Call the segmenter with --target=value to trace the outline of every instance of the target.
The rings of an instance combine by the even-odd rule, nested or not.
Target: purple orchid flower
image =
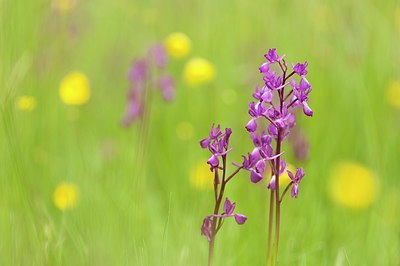
[[[267,188],[275,190],[278,177],[286,170],[285,162],[280,156],[282,153],[280,149],[282,143],[296,124],[294,112],[296,107],[302,107],[304,115],[312,116],[313,112],[308,103],[309,95],[312,90],[311,86],[306,77],[307,73],[308,61],[292,65],[293,73],[287,73],[287,66],[283,56],[280,58],[275,48],[272,48],[264,55],[267,61],[260,66],[259,70],[263,77],[264,85],[255,89],[253,96],[257,101],[249,103],[249,113],[251,117],[245,128],[249,132],[255,148],[252,153],[248,153],[248,157],[243,156],[244,159],[241,167],[246,170],[250,171],[250,181],[256,183],[263,179],[266,162],[269,161],[273,166],[273,172]],[[266,128],[267,133],[263,132],[261,138],[256,133],[260,124],[259,119],[265,119],[268,123]],[[272,141],[277,143],[280,142],[279,149],[274,150],[272,146]],[[281,70],[281,74],[277,72],[273,65],[277,66]],[[279,163],[279,173],[276,173],[276,164]],[[296,184],[294,189],[299,188]],[[287,91],[287,87],[292,90]],[[263,142],[261,139],[267,140]],[[258,158],[254,155],[257,154]]]
[[[255,93],[253,93],[253,97],[261,102],[263,101],[268,103],[272,101],[272,99],[273,95],[271,90],[266,86],[263,86],[261,91],[257,85]]]
[[[203,223],[201,229],[201,234],[205,236],[210,243],[211,239],[211,234],[212,222],[211,220],[212,216],[210,215],[211,216],[206,216],[203,221]]]
[[[212,229],[212,217],[216,218],[225,219],[233,216],[237,224],[241,225],[245,223],[247,219],[246,215],[234,213],[234,211],[236,207],[236,203],[232,203],[228,198],[226,198],[223,209],[223,213],[219,215],[220,214],[215,214],[209,215],[204,218],[201,230],[202,235],[205,235],[207,239],[210,243],[211,239]]]
[[[309,94],[312,90],[311,86],[308,81],[304,78],[301,78],[299,85],[297,86],[295,81],[293,79],[291,83],[291,84],[293,88],[294,95],[292,103],[296,103],[297,102],[298,104],[303,106],[303,112],[308,116],[312,116],[313,112],[309,106],[307,100],[308,102],[308,96]],[[296,105],[295,105],[293,106],[298,106]]]
[[[277,90],[281,89],[283,78],[282,76],[276,76],[276,73],[274,72],[266,72],[264,78],[263,77],[266,86],[272,90]]]
[[[131,89],[129,94],[134,96],[128,98],[128,105],[122,119],[122,124],[127,127],[131,125],[135,119],[143,118],[145,113],[147,112],[146,100],[146,95],[153,92],[156,87],[160,88],[164,100],[168,102],[173,100],[175,96],[175,87],[173,77],[164,73],[168,62],[168,58],[164,47],[160,44],[155,44],[148,49],[146,56],[134,60],[128,74],[128,77],[131,83]]]
[[[273,49],[269,49],[268,53],[263,56],[271,63],[274,63],[279,61],[279,57],[276,51],[276,48],[271,48]]]
[[[162,69],[165,68],[168,62],[168,59],[167,54],[165,48],[162,44],[155,44],[150,48],[149,53],[152,60],[158,68]]]
[[[221,228],[226,218],[234,217],[237,224],[244,224],[247,218],[244,214],[235,213],[236,203],[232,203],[229,198],[225,198],[222,209],[222,213],[219,211],[224,197],[225,187],[227,184],[244,166],[240,166],[230,175],[226,174],[227,167],[227,154],[233,149],[229,147],[229,142],[232,131],[230,128],[226,128],[222,133],[220,125],[215,126],[214,123],[211,127],[208,137],[201,140],[200,145],[203,149],[207,149],[211,152],[211,156],[207,162],[210,166],[210,170],[214,173],[214,199],[215,201],[214,212],[203,219],[203,223],[201,229],[201,234],[205,236],[209,243],[209,262],[212,261],[214,243],[216,235]],[[245,167],[252,167],[258,163],[253,160],[258,160],[260,156],[257,150],[253,155],[249,155],[251,161],[246,161]]]
[[[308,104],[309,96],[312,90],[311,85],[306,78],[308,61],[292,65],[292,70],[288,69],[284,56],[279,57],[276,48],[271,48],[264,56],[266,60],[258,69],[262,75],[263,85],[256,87],[252,95],[255,100],[250,102],[248,111],[250,118],[245,127],[253,141],[253,149],[244,156],[242,164],[233,164],[238,168],[230,175],[226,175],[226,162],[227,154],[232,150],[229,146],[229,139],[232,131],[228,128],[222,133],[220,126],[212,126],[208,137],[200,141],[200,146],[204,149],[208,149],[211,154],[207,162],[210,166],[210,170],[215,173],[214,178],[214,196],[215,202],[214,213],[205,217],[201,230],[209,242],[209,263],[212,262],[212,257],[215,237],[225,218],[234,217],[238,224],[244,224],[247,218],[244,214],[235,213],[236,204],[225,198],[222,214],[220,211],[225,185],[241,170],[249,171],[251,183],[259,183],[264,177],[269,164],[271,173],[267,188],[270,189],[271,197],[269,225],[269,236],[272,235],[273,223],[276,222],[276,235],[279,236],[280,206],[284,196],[292,185],[291,196],[298,197],[299,184],[305,174],[303,168],[298,168],[294,174],[287,170],[286,161],[282,158],[285,139],[289,136],[291,130],[296,124],[295,110],[302,108],[305,116],[312,116],[313,112]],[[267,264],[276,260],[278,247],[278,239],[275,240],[275,254],[271,253],[272,237],[268,238]],[[291,181],[281,194],[280,190],[280,177],[287,171]]]
[[[297,198],[298,196],[298,189],[300,181],[301,181],[305,174],[303,168],[298,168],[296,171],[295,175],[290,171],[289,170],[287,171],[288,175],[292,181],[293,182],[293,186],[291,192],[291,197],[293,197]]]
[[[134,61],[130,70],[129,75],[129,79],[134,83],[142,83],[147,77],[149,71],[148,70],[148,64],[145,59],[141,58],[143,59],[138,59]]]
[[[259,69],[260,73],[266,73],[270,71],[269,64],[270,63],[263,63],[260,67]]]
[[[175,96],[175,86],[173,78],[169,75],[165,75],[159,78],[159,86],[161,90],[164,100],[168,102],[173,100]]]
[[[306,60],[304,64],[298,63],[296,65],[292,65],[293,69],[293,70],[297,75],[301,76],[305,76],[308,72],[306,68],[307,68],[308,64],[308,63]]]
[[[220,130],[220,124],[216,128],[213,123],[208,139],[206,138],[200,141],[200,146],[204,149],[208,148],[212,154],[210,158],[209,158],[207,162],[210,166],[210,170],[213,171],[219,167],[219,157],[224,156],[230,152],[229,145],[229,139],[232,132],[231,128],[226,128],[224,134]]]

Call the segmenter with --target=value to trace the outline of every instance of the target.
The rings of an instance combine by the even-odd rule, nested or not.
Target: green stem
[[[209,244],[209,251],[208,262],[208,266],[212,266],[213,261],[214,247],[214,239],[216,238],[212,237]]]
[[[215,169],[216,172],[214,180],[214,190],[217,191],[215,194],[216,200],[216,202],[214,210],[214,215],[218,215],[220,207],[222,201],[226,183],[226,155],[222,156],[223,164],[223,171],[222,180],[220,180],[221,184],[221,186],[218,194],[218,187],[217,179],[219,179],[217,169]],[[208,266],[212,266],[214,253],[214,245],[215,237],[217,233],[217,222],[218,218],[213,216],[211,228],[211,233],[209,245],[209,247]]]
[[[267,266],[271,265],[271,256],[272,236],[273,218],[274,212],[273,214],[274,208],[274,190],[271,190],[270,197],[269,217],[268,232],[268,236],[267,255],[267,259],[266,264]]]
[[[280,155],[275,161],[276,184],[275,187],[276,187],[275,192],[275,205],[276,203],[275,216],[276,221],[275,228],[275,240],[273,261],[274,261],[273,265],[276,265],[278,254],[279,241],[280,221],[280,198],[279,187],[280,161]],[[281,130],[278,130],[276,153],[279,154],[281,151],[281,134],[282,134]]]

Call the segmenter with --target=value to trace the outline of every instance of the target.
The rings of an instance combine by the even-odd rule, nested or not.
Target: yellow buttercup
[[[291,171],[294,174],[296,172],[296,168],[292,165],[291,164],[287,164],[286,168],[284,172],[280,177],[280,184],[279,184],[281,189],[287,188],[286,187],[291,181],[291,180],[287,172],[287,170]]]
[[[389,85],[387,89],[386,96],[387,102],[392,106],[396,108],[400,108],[400,81],[396,80],[397,81],[392,81]]]
[[[17,99],[16,104],[17,109],[24,111],[32,111],[36,108],[37,104],[36,99],[32,96],[22,96]]]
[[[84,74],[80,72],[72,72],[65,77],[61,82],[59,91],[61,100],[68,105],[81,105],[86,103],[90,98],[90,86],[88,78]]]
[[[351,209],[365,209],[371,206],[377,198],[378,188],[377,182],[372,172],[365,166],[355,162],[347,161],[338,163],[333,169],[330,178],[329,187],[328,187],[330,195],[334,201]]]
[[[69,209],[71,209],[75,207],[77,203],[79,194],[78,188],[75,184],[71,183],[64,182],[64,183],[59,184],[56,188],[53,194],[53,202],[57,208],[61,210],[62,211]]]
[[[210,169],[209,165],[205,162],[201,162],[194,166],[191,171],[190,174],[189,178],[190,184],[193,188],[200,190],[211,189],[213,188],[214,178],[214,174],[210,170]]]
[[[62,12],[67,12],[73,9],[74,9],[77,4],[78,1],[76,0],[53,0],[52,3],[52,8],[55,10]]]
[[[191,41],[188,36],[183,33],[180,32],[176,32],[171,34],[165,39],[164,44],[168,55],[173,58],[178,58],[176,59],[182,58],[188,55],[191,49]]]
[[[185,81],[190,85],[198,85],[206,83],[212,81],[215,77],[215,68],[213,64],[209,61],[203,58],[194,58],[188,61],[184,68],[184,73],[183,73]]]

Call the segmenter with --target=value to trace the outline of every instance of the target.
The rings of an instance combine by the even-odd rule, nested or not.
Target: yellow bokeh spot
[[[24,111],[32,111],[36,108],[37,104],[36,100],[34,97],[30,96],[22,96],[17,99],[16,104],[17,109]]]
[[[63,102],[68,105],[81,105],[86,103],[90,98],[90,87],[88,78],[84,74],[80,72],[72,72],[65,77],[61,82],[60,87],[60,97]]]
[[[396,108],[400,108],[400,81],[396,80],[397,81],[392,81],[389,85],[387,90],[386,97],[387,100],[390,105]]]
[[[78,188],[75,184],[71,183],[64,182],[64,183],[59,184],[56,188],[53,194],[53,202],[57,208],[61,210],[62,211],[69,209],[71,209],[75,207],[77,203],[79,194]]]
[[[330,177],[329,188],[330,195],[333,200],[349,208],[356,209],[365,209],[371,206],[371,204],[375,201],[378,192],[376,179],[370,170],[366,167],[358,163],[347,161],[349,162],[342,162],[336,165],[333,169]]]
[[[165,47],[168,55],[173,58],[178,58],[176,59],[182,58],[188,55],[191,49],[191,41],[188,36],[183,33],[179,32],[175,32],[167,36],[164,42]]]
[[[184,78],[188,85],[197,85],[201,84],[206,83],[213,80],[215,76],[215,68],[213,64],[207,60],[203,58],[194,58],[190,60],[189,60],[185,66],[184,71]]]
[[[280,182],[279,186],[284,189],[291,181],[291,180],[287,173],[287,170],[290,170],[295,176],[296,169],[293,165],[289,164],[287,164],[285,172],[280,176]]]
[[[177,125],[176,132],[179,139],[184,140],[189,140],[193,138],[194,134],[194,129],[193,125],[187,122],[182,122]]]
[[[189,177],[190,185],[194,188],[199,190],[212,189],[213,185],[214,176],[213,172],[210,171],[210,169],[209,165],[205,162],[201,162],[194,166],[191,171]]]
[[[62,12],[67,12],[73,9],[77,4],[77,0],[53,0],[52,4],[52,8],[55,10]]]

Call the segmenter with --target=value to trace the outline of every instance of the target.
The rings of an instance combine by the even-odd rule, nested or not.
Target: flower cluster
[[[211,155],[207,162],[210,166],[210,170],[214,173],[214,209],[213,213],[205,217],[201,228],[201,232],[207,239],[209,243],[209,266],[213,256],[214,243],[216,235],[222,226],[225,219],[233,216],[235,220],[238,224],[243,224],[248,218],[242,214],[234,213],[236,205],[227,198],[225,200],[222,213],[220,213],[220,209],[224,195],[225,187],[230,180],[243,168],[241,167],[237,168],[232,174],[227,175],[227,154],[232,150],[229,146],[229,141],[232,131],[229,127],[222,132],[219,124],[216,128],[213,123],[208,137],[200,141],[200,145],[203,149],[207,149],[210,151]]]
[[[163,73],[168,63],[168,58],[164,46],[159,44],[155,44],[150,48],[145,56],[134,61],[129,72],[129,79],[131,83],[131,87],[127,96],[128,100],[128,104],[122,120],[123,125],[130,126],[135,119],[143,117],[145,110],[146,101],[152,89],[159,88],[165,101],[170,101],[174,99],[175,95],[175,87],[173,78],[168,74]]]
[[[281,158],[281,145],[283,141],[288,135],[290,131],[296,124],[294,112],[297,107],[301,107],[305,115],[312,116],[313,112],[308,104],[308,98],[309,94],[312,90],[311,86],[306,77],[308,62],[302,63],[292,64],[292,71],[288,74],[288,68],[284,56],[280,57],[277,53],[276,49],[271,49],[265,54],[266,62],[261,65],[259,69],[263,76],[264,85],[255,89],[253,96],[256,101],[250,102],[249,107],[250,120],[246,126],[255,147],[254,150],[245,157],[242,165],[243,169],[250,171],[250,180],[255,183],[263,179],[267,161],[271,165],[272,173],[268,188],[272,190],[276,188],[276,179],[285,172],[286,166],[285,160]],[[298,184],[304,175],[302,168],[296,172],[296,176],[292,178],[293,174],[288,173],[292,180],[293,184],[292,196],[297,198],[298,190]],[[258,135],[257,131],[260,118],[263,119],[269,123],[265,131]],[[273,139],[277,145],[276,149],[273,149],[272,144]]]
[[[215,171],[219,167],[220,163],[219,158],[229,153],[232,149],[228,149],[229,143],[229,139],[232,132],[231,128],[226,128],[223,134],[220,129],[220,124],[216,128],[213,123],[208,139],[206,138],[200,141],[200,146],[204,149],[208,148],[212,154],[210,158],[209,158],[207,162],[210,166],[211,171]]]
[[[292,64],[292,69],[289,73],[284,56],[279,56],[275,49],[270,49],[265,56],[266,62],[261,65],[259,69],[263,76],[264,85],[256,88],[253,94],[255,101],[250,102],[248,112],[251,118],[245,127],[249,133],[254,145],[253,150],[243,157],[242,165],[234,164],[237,168],[230,176],[226,175],[227,154],[232,150],[229,146],[229,140],[232,133],[231,129],[227,127],[223,133],[220,126],[212,126],[208,137],[200,141],[200,146],[210,151],[211,155],[207,161],[214,176],[214,197],[215,201],[214,212],[204,218],[201,230],[209,242],[209,256],[208,265],[212,265],[215,236],[223,224],[225,218],[233,217],[238,224],[242,224],[248,219],[245,215],[234,213],[236,205],[226,198],[222,213],[219,212],[226,184],[241,170],[249,171],[251,182],[256,183],[262,180],[267,169],[271,170],[271,177],[267,186],[270,191],[270,203],[267,250],[267,265],[276,265],[278,254],[281,203],[287,191],[291,188],[291,197],[298,198],[299,185],[305,174],[303,168],[287,167],[286,162],[282,157],[283,153],[282,148],[283,142],[296,123],[295,110],[301,108],[305,116],[312,116],[313,112],[308,104],[309,95],[312,90],[311,86],[306,77],[307,73],[308,62]],[[300,146],[302,155],[307,153],[308,144]],[[274,245],[272,243],[273,225],[275,219],[275,236]],[[279,190],[283,183],[286,187],[281,195]],[[264,126],[266,121],[267,126],[261,130],[257,130]],[[274,246],[274,254],[271,251]]]

